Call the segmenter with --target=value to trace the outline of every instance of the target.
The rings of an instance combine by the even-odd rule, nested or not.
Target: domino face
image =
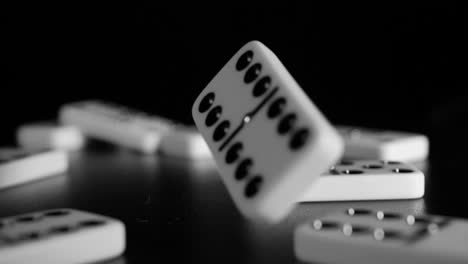
[[[53,176],[61,175],[68,169],[68,162],[66,153],[59,150],[29,150],[13,148],[0,148],[0,189],[14,186]]]
[[[338,160],[342,154],[343,144],[339,135],[301,89],[276,56],[266,47],[257,40],[248,43],[235,54],[200,94],[192,106],[192,114],[197,127],[206,141],[213,154],[222,178],[230,194],[241,213],[249,218],[275,222],[281,220],[292,208],[298,198],[314,180],[327,168]]]
[[[395,131],[388,131],[356,127],[342,126],[337,126],[337,129],[344,139],[345,145],[345,151],[343,155],[345,159],[372,159],[393,160],[409,162],[423,160],[427,158],[429,151],[429,142],[427,137],[421,134]]]
[[[413,199],[423,197],[425,188],[425,178],[423,173],[412,165],[393,161],[367,160],[361,160],[357,161],[344,161],[332,167],[326,172],[322,174],[315,184],[311,185],[305,194],[299,201],[301,202],[334,201],[369,200]]]
[[[0,219],[0,264],[27,263],[85,263],[108,259],[122,254],[125,248],[125,226],[118,220],[96,214],[70,209],[54,209]]]
[[[172,122],[166,119],[154,116],[150,116],[144,113],[118,105],[100,101],[85,101],[64,105],[60,111],[60,119],[63,124],[75,126],[79,128],[85,135],[96,138],[130,148],[144,153],[151,154],[157,151],[160,143],[161,137],[173,129],[174,125]]]
[[[171,132],[166,135],[161,139],[160,148],[160,152],[164,154],[169,156],[185,158],[190,159],[212,159],[212,154],[205,141],[201,135],[195,127],[179,126]]]
[[[17,131],[16,136],[18,145],[27,149],[43,149],[48,148],[55,149],[74,150],[81,149],[85,143],[85,137],[76,127],[57,125],[50,122],[41,122],[39,123],[33,123],[20,126]]]
[[[465,220],[433,215],[423,215],[419,216],[398,214],[394,212],[376,211],[364,208],[351,208],[345,211],[335,213],[320,219],[314,219],[301,225],[295,230],[294,239],[294,247],[296,256],[302,261],[318,263],[409,263],[468,263],[467,239],[468,235],[468,221]]]

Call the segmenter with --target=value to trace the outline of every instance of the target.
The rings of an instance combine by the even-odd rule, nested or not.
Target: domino
[[[195,100],[192,109],[192,115],[196,125],[210,148],[223,181],[237,207],[243,215],[250,219],[272,223],[278,222],[286,216],[299,198],[321,173],[340,158],[343,150],[343,142],[339,135],[295,81],[272,51],[258,41],[251,41],[240,49],[211,81]]]
[[[62,173],[66,171],[68,167],[68,162],[66,153],[64,151],[56,150],[29,150],[13,148],[0,148],[0,189],[10,187],[53,176],[63,175]]]
[[[424,263],[430,264],[441,263],[455,264],[468,263],[468,252],[467,248],[468,236],[468,220],[435,215],[406,215],[398,213],[379,210],[372,210],[364,208],[350,208],[341,212],[334,213],[325,217],[308,221],[297,227],[294,233],[294,250],[298,259],[305,262],[322,263],[357,263],[364,264],[377,263],[388,264],[399,263],[403,264]]]
[[[344,139],[345,145],[345,150],[343,155],[344,159],[371,159],[392,160],[408,162],[418,161],[426,159],[429,153],[429,141],[427,137],[421,134],[395,131],[391,131],[345,126],[337,126],[337,129]]]
[[[423,197],[425,189],[425,178],[423,173],[414,166],[400,162],[390,161],[368,160],[360,160],[358,161],[344,161],[332,167],[326,172],[322,174],[315,184],[311,185],[305,194],[299,201],[304,202],[333,201],[370,200],[413,199]]]
[[[43,149],[48,148],[53,149],[76,150],[81,149],[85,143],[85,137],[76,127],[70,126],[62,126],[47,122],[40,122],[36,123],[21,125],[17,130],[16,137],[18,145],[27,149]]]
[[[205,141],[201,135],[195,127],[179,126],[171,132],[166,135],[162,137],[160,145],[160,152],[164,154],[169,156],[178,157],[197,160],[200,159],[212,159],[212,154]]]
[[[100,101],[83,101],[64,105],[60,110],[59,116],[62,123],[66,125],[75,126],[78,128],[87,136],[95,138],[133,149],[142,153],[149,154],[155,153],[158,149],[162,136],[170,132],[175,125],[170,121],[166,119],[154,116],[118,105]]]
[[[51,209],[53,210],[42,211],[0,219],[0,264],[30,263],[41,264],[49,264],[86,263],[109,259],[122,254],[125,248],[125,226],[121,221],[108,217],[87,212],[70,209]]]

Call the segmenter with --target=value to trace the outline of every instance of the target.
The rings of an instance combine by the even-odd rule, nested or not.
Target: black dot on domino
[[[262,95],[268,90],[270,89],[271,85],[271,79],[269,76],[265,76],[261,78],[255,85],[252,92],[254,97],[258,97]]]
[[[293,133],[289,142],[289,145],[290,149],[294,150],[298,150],[299,149],[306,144],[307,141],[310,133],[309,130],[305,128],[301,128]]]
[[[367,209],[361,209],[349,208],[348,210],[347,208],[346,214],[350,216],[369,215],[373,214],[372,213],[372,211]]]
[[[324,221],[316,219],[316,220],[313,221],[312,226],[315,230],[325,230],[338,229],[340,225],[339,223],[331,221]]]
[[[394,173],[411,173],[414,171],[410,169],[398,168],[396,168],[392,170]]]
[[[379,220],[391,220],[400,219],[403,217],[400,214],[388,212],[378,211],[376,214],[376,218]]]
[[[227,133],[230,127],[230,122],[226,120],[224,120],[216,127],[213,133],[213,139],[215,142],[219,141],[226,136]]]
[[[222,112],[222,107],[218,105],[212,109],[211,109],[207,115],[205,122],[205,124],[207,127],[211,127],[213,125],[218,121],[221,116]]]
[[[253,166],[253,162],[252,159],[248,158],[244,159],[238,164],[238,165],[235,171],[235,179],[240,180],[242,180],[248,176],[250,172],[251,167]]]
[[[54,211],[49,211],[44,213],[43,216],[50,217],[55,217],[67,215],[71,212],[64,210],[52,210]]]
[[[408,225],[421,224],[429,224],[433,221],[431,219],[424,217],[412,216],[414,215],[408,215],[406,218],[406,222]]]
[[[286,105],[286,99],[282,97],[280,97],[272,102],[268,109],[267,114],[268,117],[272,119],[277,117],[281,115]]]
[[[393,239],[398,239],[402,238],[402,234],[396,231],[390,230],[385,230],[381,228],[376,228],[373,233],[374,239],[380,241],[388,240]]]
[[[278,133],[282,135],[287,133],[292,130],[297,119],[297,118],[296,114],[292,113],[289,113],[282,118],[281,119],[278,125],[278,130],[277,128]]]
[[[362,166],[364,167],[362,168],[369,169],[378,169],[383,168],[383,166],[378,164],[367,164]]]
[[[21,223],[32,222],[39,220],[40,217],[32,216],[22,216],[17,218],[16,217],[15,222]]]
[[[50,234],[56,234],[67,233],[73,230],[73,229],[75,229],[70,226],[62,225],[64,226],[59,226],[51,228],[48,232]]]
[[[245,191],[244,193],[247,198],[251,198],[255,196],[258,193],[263,182],[263,180],[261,176],[257,175],[257,176],[252,177],[248,182],[246,186]]]
[[[360,174],[365,173],[361,170],[354,170],[350,169],[352,170],[343,170],[342,173],[347,174]]]
[[[236,70],[240,71],[246,68],[251,62],[253,58],[254,54],[251,50],[248,50],[240,56],[236,64]]]
[[[342,231],[344,235],[348,236],[355,235],[359,235],[366,234],[371,232],[371,230],[369,227],[365,226],[354,225],[348,224],[344,224],[342,228]]]
[[[228,149],[225,160],[227,164],[231,164],[238,160],[239,156],[239,154],[242,150],[243,148],[243,144],[240,142],[236,142]]]
[[[384,164],[393,165],[397,165],[402,163],[397,161],[392,161],[382,160],[381,162]]]
[[[78,225],[82,227],[91,227],[100,226],[105,224],[105,221],[103,220],[84,220],[86,221],[81,221]]]
[[[34,240],[35,240],[41,237],[41,234],[39,232],[35,232],[33,231],[31,232],[23,233],[19,235],[14,239],[19,242],[19,241]]]
[[[250,67],[246,72],[244,77],[244,81],[247,85],[248,84],[254,81],[259,76],[261,72],[262,66],[260,63],[256,63]]]
[[[209,110],[213,104],[215,99],[215,94],[212,92],[211,92],[206,95],[205,96],[200,102],[199,107],[199,112],[202,113],[203,113]]]

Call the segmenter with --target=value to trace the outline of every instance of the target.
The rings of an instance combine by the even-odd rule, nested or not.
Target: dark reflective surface
[[[312,217],[322,215],[334,210],[344,210],[349,207],[367,207],[404,213],[417,213],[427,212],[468,218],[468,209],[465,200],[463,171],[457,158],[433,160],[438,155],[431,155],[432,161],[417,165],[426,171],[428,188],[424,199],[393,201],[306,203],[299,204],[286,220],[277,225],[267,225],[245,220],[234,206],[218,175],[214,164],[210,161],[195,162],[183,159],[164,156],[145,156],[130,151],[109,147],[95,146],[83,151],[70,154],[71,168],[67,174],[5,190],[0,192],[0,217],[59,207],[70,207],[94,212],[115,217],[124,221],[128,232],[128,243],[125,255],[108,263],[151,263],[168,259],[173,263],[183,262],[224,263],[296,263],[293,251],[293,231],[296,225]],[[432,150],[436,151],[438,147],[437,142]]]

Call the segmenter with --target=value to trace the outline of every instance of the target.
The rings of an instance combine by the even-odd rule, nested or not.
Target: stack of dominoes
[[[67,104],[59,110],[60,125],[44,124],[33,124],[20,127],[17,134],[19,146],[30,149],[45,148],[75,150],[83,147],[87,137],[100,139],[147,154],[157,153],[194,159],[213,158],[225,185],[239,211],[247,218],[268,223],[277,223],[284,219],[298,202],[406,199],[421,198],[424,194],[424,173],[410,163],[426,159],[429,151],[428,138],[420,134],[332,125],[302,90],[272,51],[257,40],[248,43],[235,54],[199,95],[192,106],[192,113],[197,128],[182,126],[170,120],[106,102],[93,100]],[[440,216],[404,216],[397,213],[350,208],[346,213],[306,223],[297,229],[295,235],[295,252],[300,260],[310,261],[370,263],[383,260],[375,256],[387,253],[388,259],[402,251],[401,262],[406,263],[412,260],[436,261],[445,260],[452,263],[466,263],[468,256],[460,247],[455,247],[453,254],[441,248],[444,243],[461,243],[466,235],[456,234],[456,230],[468,227],[467,223],[461,220],[452,221]],[[0,221],[0,255],[10,263],[43,257],[58,238],[68,242],[63,244],[64,252],[77,243],[111,234],[115,236],[115,244],[87,256],[70,255],[63,258],[47,259],[47,263],[96,260],[120,254],[123,250],[124,228],[118,221],[67,209],[61,209],[8,218]],[[65,169],[63,156],[45,156],[44,152],[36,151],[0,159],[0,183],[19,184],[4,176],[16,170],[24,174],[20,179],[33,179],[26,171],[38,164],[26,157],[41,157],[51,164],[63,164],[40,175],[47,175]],[[439,252],[443,258],[420,257],[428,252]],[[365,256],[358,253],[360,249],[372,246],[373,252]],[[416,250],[407,250],[401,246],[406,243],[414,245]],[[337,247],[343,254],[336,254],[327,247]],[[440,231],[442,235],[432,236]]]

